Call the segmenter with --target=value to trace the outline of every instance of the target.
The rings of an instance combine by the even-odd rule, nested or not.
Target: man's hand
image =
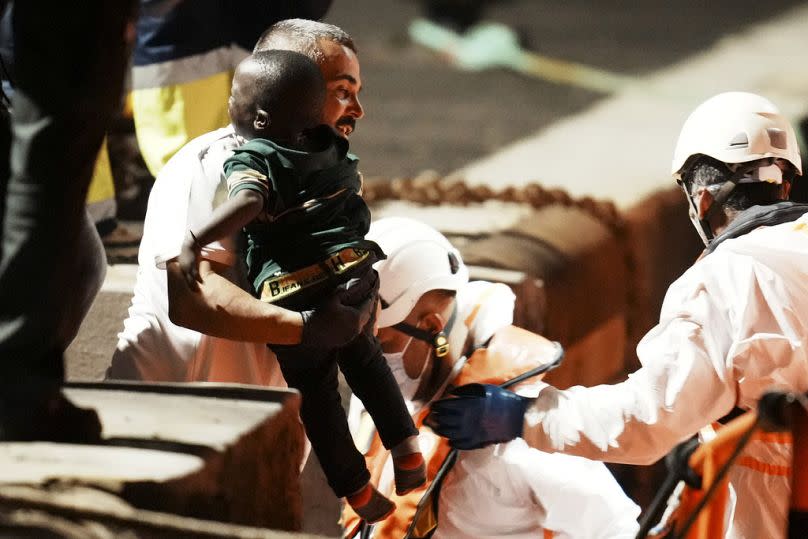
[[[301,312],[303,319],[303,328],[300,345],[329,350],[341,347],[350,342],[367,327],[376,309],[378,286],[378,280],[365,280],[367,284],[352,286],[335,290],[320,306],[313,310]]]
[[[522,435],[524,414],[532,399],[525,398],[494,385],[477,383],[461,386],[450,392],[455,398],[441,399],[432,404],[430,414],[426,422],[436,433],[449,439],[452,447],[465,450],[480,448],[494,443],[507,442]]]

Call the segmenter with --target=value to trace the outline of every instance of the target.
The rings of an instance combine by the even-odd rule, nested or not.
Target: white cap
[[[405,319],[423,294],[432,290],[446,290],[457,291],[468,282],[468,270],[456,248],[437,230],[417,220],[400,217],[388,217],[373,222],[366,238],[376,242],[387,255],[387,259],[377,262],[373,267],[378,271],[380,279],[379,295],[382,301],[382,308],[378,320],[378,327],[387,327],[397,324]]]
[[[787,160],[801,174],[801,160],[794,130],[787,120],[770,101],[756,94],[741,92],[728,92],[714,96],[697,107],[684,123],[676,147],[672,163],[672,175],[678,176],[688,160],[692,155],[703,154],[725,163],[743,163],[771,157]]]

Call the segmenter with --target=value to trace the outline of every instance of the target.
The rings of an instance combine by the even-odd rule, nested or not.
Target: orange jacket
[[[534,333],[512,326],[506,326],[496,332],[487,347],[475,350],[453,383],[456,386],[472,383],[500,384],[530,370],[554,360],[556,349],[552,342]],[[423,427],[423,422],[429,411],[427,407],[412,417],[420,431],[419,440],[427,465],[427,484],[403,496],[396,496],[392,488],[392,481],[387,481],[389,488],[378,487],[397,504],[397,511],[386,520],[375,525],[375,536],[383,538],[400,538],[404,536],[409,526],[419,501],[449,452],[450,448],[446,439],[438,437],[427,427]],[[389,460],[389,454],[376,434],[365,456],[372,482],[379,487],[385,466]],[[359,532],[360,519],[346,503],[341,519],[345,537],[353,537]]]
[[[767,476],[791,476],[792,468],[766,463],[748,454],[746,442],[789,446],[793,445],[793,459],[797,464],[808,458],[808,422],[804,413],[796,415],[795,431],[769,432],[761,429],[756,411],[751,410],[724,425],[714,424],[715,436],[701,444],[689,458],[689,466],[701,480],[701,489],[685,485],[676,499],[669,503],[669,513],[663,522],[646,537],[653,539],[666,537],[672,532],[686,539],[708,539],[725,537],[727,530],[725,525],[730,504],[730,483],[731,473],[722,478],[717,477],[719,472],[733,457],[740,443],[745,445],[730,466],[735,469],[746,468]],[[797,466],[805,482],[792,477],[791,510],[808,510],[808,469],[804,470]],[[715,490],[705,504],[704,498],[711,487]],[[692,519],[692,524],[685,535],[681,535],[684,528]],[[699,512],[699,506],[702,502],[704,506]]]

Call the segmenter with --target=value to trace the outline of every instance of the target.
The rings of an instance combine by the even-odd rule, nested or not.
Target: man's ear
[[[783,182],[781,186],[782,190],[782,200],[788,200],[790,197],[790,193],[792,186],[792,182],[787,180]]]
[[[699,187],[694,195],[698,209],[698,219],[704,219],[708,211],[714,200],[714,198],[710,191],[703,187]]]
[[[253,121],[253,125],[254,129],[258,131],[262,131],[268,128],[270,123],[270,119],[269,114],[264,110],[259,107]]]
[[[431,333],[436,333],[440,331],[444,328],[446,321],[439,313],[428,312],[420,318],[418,326]]]

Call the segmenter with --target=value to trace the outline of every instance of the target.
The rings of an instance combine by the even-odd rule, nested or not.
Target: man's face
[[[416,399],[426,400],[434,395],[446,378],[454,364],[462,354],[468,331],[462,321],[456,319],[451,329],[446,326],[456,307],[456,301],[453,296],[437,293],[428,293],[421,297],[403,322],[411,326],[432,334],[442,330],[449,332],[449,354],[440,359],[435,356],[432,344],[409,336],[391,327],[379,328],[378,336],[383,352],[387,355],[403,352],[402,361],[405,373],[410,379],[419,379],[418,389],[415,395]],[[440,363],[434,367],[434,362]]]
[[[319,64],[326,83],[326,98],[321,119],[322,123],[333,126],[346,138],[354,131],[356,121],[364,116],[364,112],[357,96],[362,88],[359,63],[356,54],[347,47],[331,41],[323,41],[320,46],[326,58]]]
[[[405,370],[408,376],[412,378],[417,377],[432,354],[432,348],[429,343],[413,338],[391,327],[387,327],[378,329],[378,336],[383,352],[388,354],[404,352],[403,361]],[[404,321],[422,330],[424,325],[417,317],[411,315]]]

